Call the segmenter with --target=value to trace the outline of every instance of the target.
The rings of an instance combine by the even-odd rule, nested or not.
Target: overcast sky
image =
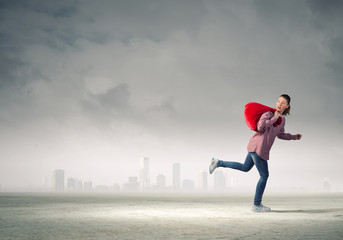
[[[343,57],[343,1],[300,1],[296,0],[222,1],[50,1],[43,0],[19,1],[1,0],[0,8],[0,183],[3,187],[18,185],[39,186],[45,176],[50,181],[54,169],[64,169],[67,177],[71,176],[85,181],[92,180],[95,185],[127,182],[128,176],[139,176],[139,157],[150,157],[151,182],[155,183],[157,174],[165,174],[168,186],[171,182],[172,163],[181,162],[182,176],[196,181],[199,171],[206,170],[212,157],[228,160],[244,161],[247,152],[246,146],[253,133],[244,123],[243,110],[246,103],[253,101],[274,107],[278,97],[285,92],[291,96],[291,115],[287,117],[286,132],[304,134],[301,141],[276,141],[272,149],[269,163],[270,175],[268,186],[320,186],[326,177],[338,188],[343,182],[343,129],[342,125]],[[241,184],[255,186],[258,172],[254,169],[251,173],[228,172]]]

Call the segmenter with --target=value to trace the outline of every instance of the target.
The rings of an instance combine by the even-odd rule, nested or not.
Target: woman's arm
[[[280,131],[277,135],[277,136],[279,139],[288,140],[300,140],[302,136],[302,134],[299,134],[293,135],[289,133],[285,133],[284,126],[286,125],[284,125],[283,125],[281,129],[280,130]],[[284,123],[285,124],[285,120],[284,118]]]
[[[263,132],[267,129],[273,126],[273,125],[277,120],[278,117],[273,116],[273,113],[271,112],[266,112],[262,114],[259,121],[258,120],[257,128],[258,132]]]
[[[296,140],[296,135],[293,135],[289,133],[285,133],[284,127],[283,126],[280,130],[280,131],[277,135],[277,136],[279,139],[288,140]]]

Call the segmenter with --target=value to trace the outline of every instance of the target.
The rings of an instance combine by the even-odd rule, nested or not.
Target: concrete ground
[[[0,193],[0,236],[1,240],[10,239],[127,239],[288,239],[343,239],[343,193],[311,194],[266,194],[264,198],[264,204],[272,208],[272,212],[264,213],[253,213],[251,209],[252,195],[224,194],[167,194],[163,195],[151,194],[109,194],[105,195],[95,194],[91,195],[81,194],[76,195],[58,194],[22,194]]]

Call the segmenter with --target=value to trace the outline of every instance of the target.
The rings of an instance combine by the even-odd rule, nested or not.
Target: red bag
[[[245,105],[244,114],[245,121],[249,128],[252,130],[257,132],[257,125],[260,118],[263,113],[270,111],[274,113],[276,110],[277,109],[273,108],[263,105],[259,103],[253,102],[251,102]],[[280,116],[277,121],[273,124],[274,127],[280,124],[281,124],[282,119]]]

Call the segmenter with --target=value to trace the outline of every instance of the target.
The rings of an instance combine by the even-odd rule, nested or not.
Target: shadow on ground
[[[328,213],[339,212],[343,212],[343,208],[336,208],[332,209],[309,209],[303,210],[305,209],[297,210],[273,210],[270,212],[283,213],[300,213],[313,214]]]

